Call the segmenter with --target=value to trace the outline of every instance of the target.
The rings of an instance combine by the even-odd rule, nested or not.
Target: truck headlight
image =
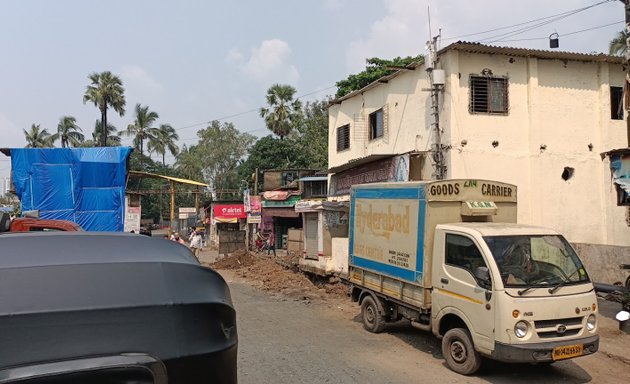
[[[522,338],[526,336],[528,332],[529,326],[527,322],[525,321],[520,321],[515,324],[514,328],[514,332],[515,334],[518,338]]]
[[[597,324],[596,317],[594,314],[592,314],[588,316],[586,324],[588,331],[593,331],[596,327],[596,322]]]

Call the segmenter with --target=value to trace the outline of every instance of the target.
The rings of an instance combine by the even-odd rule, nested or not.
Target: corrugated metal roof
[[[622,57],[609,55],[601,53],[591,54],[562,51],[539,50],[522,48],[493,46],[462,41],[457,41],[438,51],[438,56],[443,54],[451,50],[482,54],[492,54],[522,57],[533,57],[541,59],[548,59],[567,60],[591,62],[605,62],[615,64],[623,64],[624,60]],[[331,100],[329,104],[338,104],[344,101],[390,80],[409,70],[414,70],[425,63],[416,63],[408,66],[407,69],[398,70],[389,75],[384,76],[362,88],[337,99]]]
[[[481,54],[497,54],[509,56],[528,57],[533,57],[543,59],[550,59],[595,62],[604,62],[616,64],[623,64],[623,58],[619,56],[614,56],[601,53],[594,54],[592,53],[582,53],[562,51],[541,50],[510,47],[501,47],[461,41],[458,41],[442,49],[437,53],[440,55],[450,50],[455,50]]]

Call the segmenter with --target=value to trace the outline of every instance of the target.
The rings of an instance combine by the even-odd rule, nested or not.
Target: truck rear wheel
[[[385,324],[385,320],[382,315],[377,304],[372,296],[366,296],[363,300],[361,306],[361,312],[364,328],[368,331],[374,333],[380,333],[384,328]]]
[[[478,353],[474,348],[470,334],[466,329],[458,328],[454,328],[447,331],[442,340],[442,353],[449,368],[458,373],[464,375],[470,375],[476,372],[479,368],[481,364],[481,358]]]

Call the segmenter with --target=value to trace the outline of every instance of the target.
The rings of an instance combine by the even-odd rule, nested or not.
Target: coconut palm
[[[155,130],[154,135],[148,138],[148,143],[147,147],[149,152],[155,152],[162,155],[163,165],[165,167],[165,154],[167,150],[174,156],[176,156],[179,150],[178,146],[174,143],[179,139],[179,137],[174,128],[168,124],[163,124]]]
[[[112,124],[107,123],[107,138],[106,140],[107,146],[120,146],[121,142],[121,138],[118,134],[117,128]],[[94,130],[92,134],[92,139],[93,137],[94,142],[98,142],[102,136],[101,132],[102,126],[100,121],[96,119]]]
[[[57,133],[61,142],[62,148],[69,146],[79,146],[81,142],[83,142],[85,138],[81,132],[81,128],[77,125],[75,117],[71,116],[62,116],[58,124],[57,129]]]
[[[87,87],[86,91],[83,98],[84,103],[91,102],[101,111],[101,123],[102,127],[107,127],[107,111],[111,106],[120,116],[124,116],[126,103],[124,95],[124,89],[120,78],[108,71],[98,73],[93,73],[88,76],[91,82]],[[100,143],[102,147],[107,145],[107,133],[105,129],[101,129]]]
[[[156,128],[152,127],[152,125],[159,117],[158,113],[149,110],[149,106],[142,106],[139,102],[135,107],[135,112],[136,118],[133,124],[129,124],[126,131],[121,132],[121,134],[134,137],[133,139],[134,147],[140,150],[140,154],[143,155],[144,144],[144,140],[155,136]]]
[[[266,97],[268,108],[260,108],[260,115],[265,121],[267,128],[282,139],[290,134],[293,128],[301,115],[301,101],[292,99],[297,91],[295,88],[289,85],[274,84],[268,89]]]
[[[36,148],[53,147],[54,141],[58,139],[58,135],[56,134],[51,135],[46,129],[41,129],[39,124],[32,124],[30,131],[23,129],[25,137],[27,143],[26,148]]]
[[[617,33],[614,39],[609,42],[609,54],[614,55],[620,56],[625,54],[627,50],[627,36],[624,30]]]

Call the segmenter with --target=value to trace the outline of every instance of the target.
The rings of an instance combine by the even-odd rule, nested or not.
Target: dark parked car
[[[0,236],[1,255],[0,260],[0,383],[187,383],[236,383],[237,335],[235,310],[232,305],[228,286],[219,274],[201,266],[186,247],[168,240],[118,233],[58,232],[54,233],[11,233]]]

